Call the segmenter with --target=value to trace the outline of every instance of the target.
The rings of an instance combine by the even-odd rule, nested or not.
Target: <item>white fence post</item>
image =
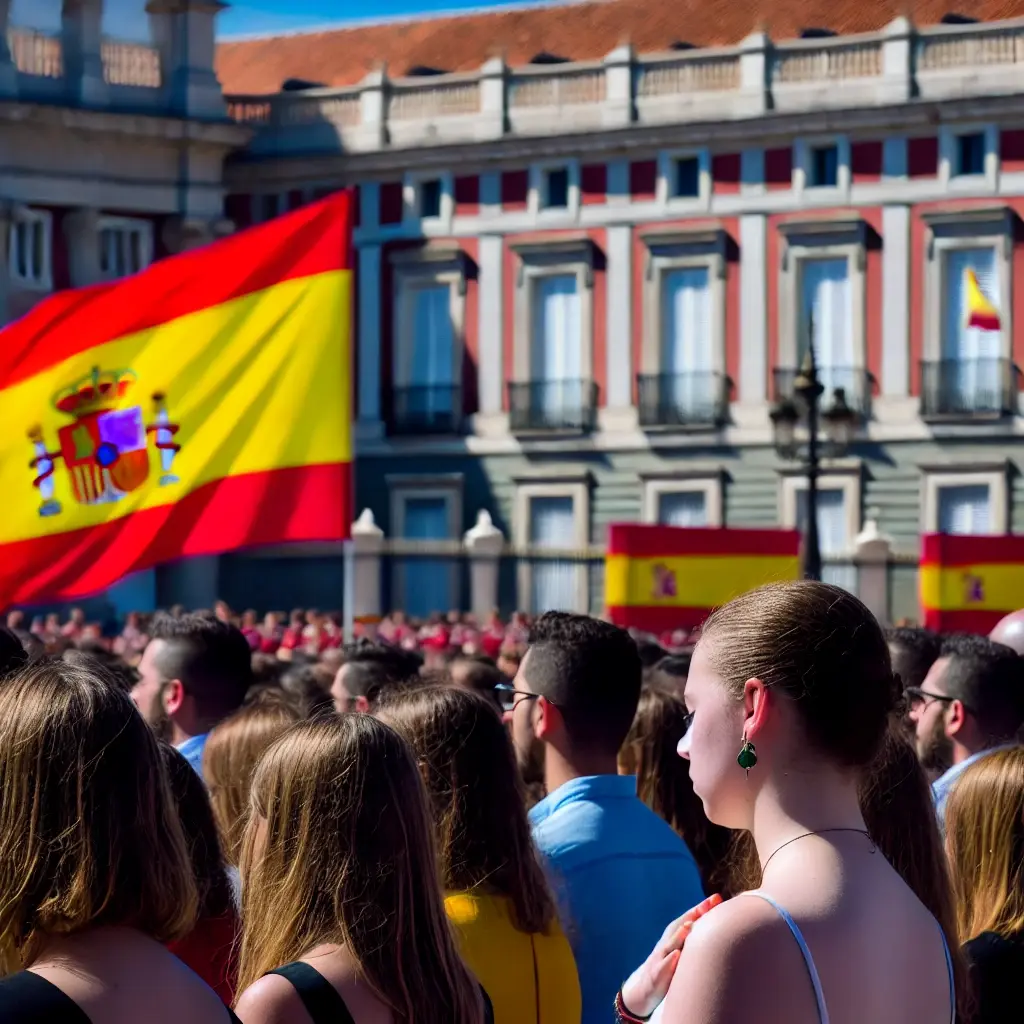
[[[888,566],[892,551],[892,539],[880,532],[877,521],[878,509],[871,509],[862,530],[855,539],[855,562],[857,569],[858,596],[884,627],[891,622],[888,581]]]
[[[381,567],[384,532],[376,523],[372,511],[366,507],[352,526],[351,533],[354,550],[354,617],[379,617],[382,613],[381,582],[382,578]]]
[[[481,622],[498,605],[500,558],[504,545],[504,535],[493,523],[490,513],[485,510],[480,510],[474,527],[465,533],[464,542],[469,558],[470,571],[471,609]]]

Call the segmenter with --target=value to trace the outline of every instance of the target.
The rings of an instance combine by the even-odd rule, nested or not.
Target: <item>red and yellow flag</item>
[[[1000,317],[995,307],[983,293],[974,270],[969,268],[964,271],[967,305],[967,326],[988,331],[1000,331]]]
[[[1024,607],[1024,536],[970,536],[930,534],[922,537],[922,552],[919,576],[920,600],[924,625],[937,631],[988,633],[1005,614]]]
[[[351,195],[344,193],[198,250],[158,262],[142,273],[115,283],[56,294],[0,333],[0,491],[0,606],[80,596],[101,590],[131,572],[179,558],[272,543],[345,539],[351,519]]]
[[[618,523],[610,526],[605,571],[606,612],[615,624],[656,633],[677,629],[692,629],[701,623],[714,608],[747,591],[770,581],[798,579],[800,534],[791,530],[688,528]]]

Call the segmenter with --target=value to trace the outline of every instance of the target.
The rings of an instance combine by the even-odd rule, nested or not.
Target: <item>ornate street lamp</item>
[[[823,426],[827,457],[839,458],[847,451],[852,441],[858,418],[847,402],[844,388],[834,388],[831,404],[823,410],[820,403],[827,390],[819,378],[814,347],[814,325],[812,317],[809,327],[810,344],[802,366],[794,381],[792,395],[779,401],[770,414],[773,426],[775,448],[782,459],[804,462],[807,482],[807,512],[804,542],[804,578],[820,580],[822,575],[822,562],[818,525],[818,481],[820,476],[821,444],[820,430]],[[802,450],[796,429],[805,424],[807,436],[806,451]]]

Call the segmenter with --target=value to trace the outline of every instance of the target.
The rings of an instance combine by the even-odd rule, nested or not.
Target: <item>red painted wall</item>
[[[879,181],[882,177],[883,165],[883,141],[862,141],[851,144],[851,165],[852,179],[854,183],[867,183]]]
[[[459,216],[473,216],[479,212],[480,198],[480,180],[478,175],[460,176],[455,178],[453,186],[454,196],[455,214]]]
[[[380,191],[380,224],[400,224],[403,217],[403,187],[401,182],[390,182],[381,184]]]
[[[583,205],[600,204],[606,202],[607,184],[607,165],[603,164],[584,165],[580,170],[581,200]]]
[[[1000,134],[1000,153],[1003,172],[1024,171],[1024,131],[1020,130],[1004,131]]]
[[[582,231],[566,231],[533,232],[506,237],[504,252],[503,298],[504,302],[503,316],[504,328],[503,361],[505,381],[515,381],[514,367],[516,282],[519,270],[519,259],[511,247],[524,242],[541,240],[549,241],[568,236],[576,238],[584,233],[604,254],[606,243],[606,232],[604,228],[593,228]],[[598,401],[601,406],[606,405],[607,379],[607,275],[601,260],[594,270],[593,295],[592,378],[598,387]],[[508,409],[507,389],[503,395],[503,408]]]
[[[773,191],[789,190],[792,185],[792,147],[765,150],[764,158],[765,182],[767,190]]]
[[[741,156],[738,152],[733,154],[720,154],[713,156],[711,166],[713,191],[718,194],[738,193],[740,189],[741,171]]]
[[[501,180],[501,203],[504,210],[525,210],[527,206],[528,188],[528,171],[507,171],[502,173]]]
[[[633,201],[647,201],[654,200],[656,196],[657,172],[657,163],[653,159],[648,161],[632,162],[630,166],[630,193]]]
[[[479,409],[478,386],[479,352],[479,283],[477,275],[473,273],[466,283],[464,318],[464,342],[462,366],[462,387],[463,411],[467,414],[475,413]],[[476,266],[479,254],[479,240],[474,238],[455,239]]]
[[[908,143],[908,176],[912,178],[935,177],[938,172],[938,139],[933,137],[909,139]]]
[[[725,298],[725,360],[726,374],[736,383],[739,378],[740,341],[740,268],[738,257],[739,224],[737,218],[717,218],[714,223],[724,229],[731,240],[726,267]],[[632,390],[634,403],[638,400],[636,375],[643,372],[643,341],[645,324],[644,293],[648,250],[642,236],[644,231],[656,227],[649,224],[634,229],[633,236],[631,351],[633,374]],[[692,228],[707,224],[706,218],[661,221],[656,225],[657,229]]]

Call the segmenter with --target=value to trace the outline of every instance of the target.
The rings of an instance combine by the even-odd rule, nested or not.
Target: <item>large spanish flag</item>
[[[617,625],[658,633],[669,630],[695,628],[716,607],[749,590],[771,581],[795,579],[799,576],[800,533],[792,530],[687,528],[632,524],[618,524],[610,526],[605,570],[606,612]]]
[[[114,283],[56,294],[0,333],[0,606],[80,596],[101,590],[128,573],[174,559],[270,543],[344,539],[351,520],[351,195],[344,193],[190,253],[159,261],[141,274]]]
[[[964,273],[967,305],[966,326],[988,331],[999,331],[1001,324],[999,314],[995,307],[983,292],[973,269],[967,268]]]
[[[922,552],[919,576],[920,600],[924,625],[938,631],[988,633],[1005,614],[1024,607],[1024,535],[972,536],[929,534],[922,537]]]

